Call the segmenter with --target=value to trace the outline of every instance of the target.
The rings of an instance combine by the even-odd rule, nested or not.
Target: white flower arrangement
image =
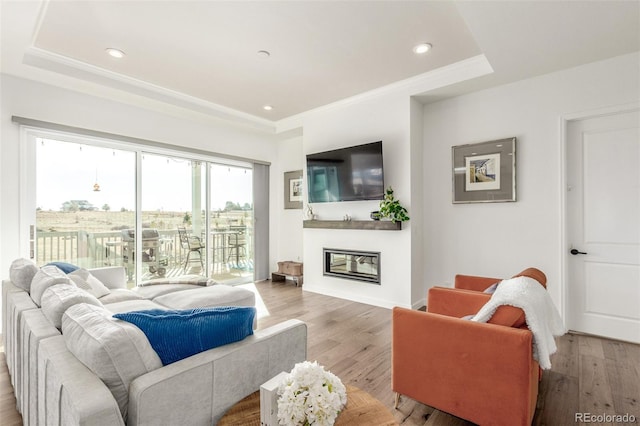
[[[337,417],[347,402],[346,388],[337,376],[326,370],[316,362],[305,361],[296,365],[280,386],[278,392],[278,420],[280,425],[289,426],[330,426],[334,424]]]

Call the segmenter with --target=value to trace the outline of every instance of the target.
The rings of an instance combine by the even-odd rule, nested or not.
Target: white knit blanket
[[[508,305],[520,308],[524,311],[527,325],[533,335],[533,356],[538,362],[541,368],[546,369],[551,368],[550,356],[558,349],[553,336],[561,336],[567,332],[563,322],[546,289],[534,279],[527,277],[518,277],[500,282],[491,298],[472,319],[472,321],[487,322],[493,315],[499,306]]]

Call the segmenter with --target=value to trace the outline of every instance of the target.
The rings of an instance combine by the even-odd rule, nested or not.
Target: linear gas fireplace
[[[324,248],[323,253],[324,275],[367,282],[380,285],[380,253],[338,249],[332,249]]]

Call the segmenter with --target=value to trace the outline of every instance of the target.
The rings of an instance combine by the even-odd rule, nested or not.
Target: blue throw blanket
[[[113,317],[132,323],[143,331],[164,365],[169,364],[203,351],[234,342],[242,340],[246,337],[253,334],[253,324],[256,311],[255,307],[214,307],[179,310],[169,310],[155,309],[114,314]]]

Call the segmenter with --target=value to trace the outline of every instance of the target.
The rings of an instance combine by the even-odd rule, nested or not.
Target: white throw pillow
[[[137,327],[125,321],[114,319],[105,308],[82,303],[69,307],[62,318],[62,331],[68,350],[100,378],[110,390],[119,406],[123,419],[127,419],[129,386],[134,379],[158,368],[163,367],[160,358],[152,348],[144,333]]]
[[[15,285],[23,289],[28,292],[30,292],[31,283],[35,275],[38,271],[38,268],[32,260],[21,258],[13,261],[10,267],[10,279],[13,283]]]
[[[57,284],[46,289],[42,296],[41,302],[42,304],[42,311],[45,316],[56,328],[61,329],[62,317],[65,311],[70,307],[79,303],[86,303],[102,307],[102,303],[95,297],[86,291],[71,284]]]
[[[35,304],[39,307],[41,306],[41,299],[45,290],[50,287],[57,284],[73,284],[69,278],[65,273],[55,266],[50,265],[48,266],[44,266],[40,268],[33,278],[30,288],[30,295]]]
[[[68,275],[71,280],[80,288],[88,292],[97,298],[102,297],[110,293],[110,290],[99,280],[91,274],[88,270],[81,268],[69,274]]]

